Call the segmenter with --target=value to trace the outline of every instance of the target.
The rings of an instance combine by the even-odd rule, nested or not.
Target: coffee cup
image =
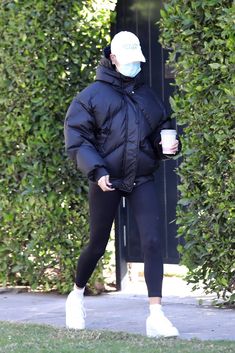
[[[175,154],[169,149],[175,144],[176,140],[176,136],[177,134],[176,130],[172,129],[163,129],[165,130],[161,130],[160,135],[161,133],[161,141],[163,154]]]

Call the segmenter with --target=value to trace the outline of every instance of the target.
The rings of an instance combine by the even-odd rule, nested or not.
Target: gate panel
[[[142,49],[147,61],[142,68],[145,80],[162,99],[170,112],[169,100],[169,96],[173,94],[173,86],[170,85],[174,80],[165,66],[165,63],[168,55],[168,51],[163,49],[158,42],[159,33],[159,29],[156,23],[160,17],[160,11],[162,4],[162,0],[119,0],[117,6],[117,18],[116,23],[111,30],[113,35],[122,30],[126,30],[134,32],[139,38],[141,43]],[[177,199],[177,176],[174,171],[178,164],[178,161],[171,160],[162,162],[160,167],[155,174],[155,179],[157,195],[160,205],[160,217],[162,220],[160,228],[160,232],[163,240],[164,263],[179,263],[179,255],[176,248],[179,241],[176,237],[175,210]],[[126,271],[124,264],[126,262],[143,262],[140,246],[140,241],[137,227],[127,200],[121,203],[116,220],[116,257],[119,274],[117,277],[119,284]],[[118,264],[122,264],[122,269],[121,271]]]

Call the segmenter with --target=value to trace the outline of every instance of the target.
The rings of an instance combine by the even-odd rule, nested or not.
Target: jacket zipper
[[[124,149],[124,153],[122,167],[122,177],[125,177],[125,173],[126,157],[126,148],[127,144],[128,130],[128,116],[127,111],[126,111],[125,112],[125,138]],[[126,101],[126,97],[125,96],[123,97],[124,101]],[[127,110],[127,103],[126,105],[126,110]]]

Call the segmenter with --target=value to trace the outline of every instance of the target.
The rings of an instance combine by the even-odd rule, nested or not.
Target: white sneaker
[[[86,315],[84,306],[83,302],[84,292],[84,288],[82,289],[78,289],[75,284],[73,289],[70,293],[67,298],[66,303],[66,327],[70,329],[75,329],[80,330],[85,329],[85,317]]]
[[[150,309],[150,314],[146,321],[146,332],[147,336],[152,337],[175,337],[179,336],[179,333],[176,327],[173,326],[169,319],[167,319],[163,311],[162,310],[161,305],[151,305],[152,309],[153,310]]]

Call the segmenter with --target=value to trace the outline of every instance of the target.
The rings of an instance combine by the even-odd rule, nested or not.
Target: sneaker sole
[[[70,325],[66,324],[66,328],[69,329],[80,330],[84,330],[85,329],[85,325],[83,326]]]
[[[149,337],[164,338],[177,337],[179,336],[179,332],[176,332],[172,334],[173,333],[169,334],[159,334],[155,332],[157,331],[151,328],[152,327],[148,327],[151,325],[146,324],[146,335]]]
[[[180,335],[178,334],[165,335],[161,334],[156,334],[155,330],[148,330],[146,333],[147,337],[163,338],[170,338],[177,337]]]

